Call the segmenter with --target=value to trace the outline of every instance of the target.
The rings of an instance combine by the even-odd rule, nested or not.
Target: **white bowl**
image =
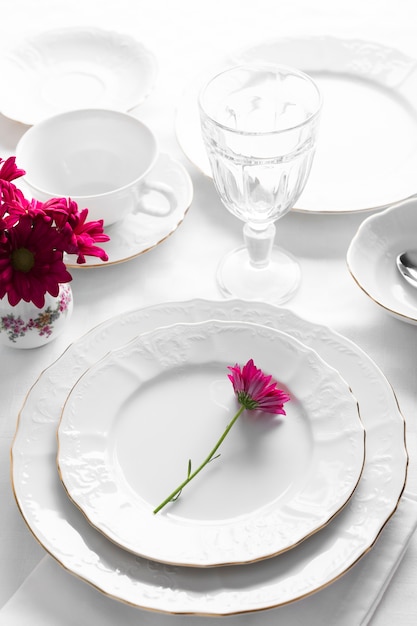
[[[154,166],[158,156],[157,141],[150,129],[139,120],[126,113],[102,109],[82,109],[53,116],[31,127],[22,137],[17,145],[16,161],[26,172],[24,179],[34,198],[44,201],[54,197],[70,197],[77,202],[80,209],[89,208],[89,220],[103,219],[106,226],[122,219],[135,209],[143,190],[144,179]]]
[[[417,324],[417,289],[408,284],[397,269],[396,262],[397,255],[409,249],[416,248],[417,244],[417,198],[413,197],[369,217],[363,221],[352,240],[347,253],[347,265],[355,281],[368,297],[393,317],[412,324]]]

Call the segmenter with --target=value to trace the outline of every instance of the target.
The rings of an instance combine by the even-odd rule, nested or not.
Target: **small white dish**
[[[231,66],[248,62],[277,63],[297,68],[309,74],[317,84],[323,96],[323,106],[315,156],[308,182],[294,210],[318,213],[347,213],[382,208],[407,198],[416,191],[417,151],[417,93],[415,87],[415,72],[416,60],[399,51],[374,42],[321,36],[301,38],[280,38],[248,47],[218,61],[215,66],[198,76],[187,88],[178,106],[176,129],[178,140],[185,154],[205,175],[212,176],[201,136],[198,106],[198,92],[212,74]]]
[[[0,61],[1,77],[8,88],[0,91],[0,112],[7,117],[31,125],[55,114],[70,110],[96,107],[127,111],[144,101],[151,91],[156,81],[157,63],[153,54],[145,46],[129,35],[92,27],[67,27],[35,34],[21,42]]]
[[[357,402],[344,379],[315,352],[286,333],[245,322],[208,321],[194,324],[178,324],[149,332],[108,355],[87,371],[68,396],[58,430],[58,471],[70,497],[96,528],[118,545],[145,558],[183,566],[208,567],[258,561],[286,551],[322,528],[343,508],[358,484],[364,464],[364,429],[359,416]],[[156,515],[152,512],[186,476],[189,458],[194,470],[203,461],[239,408],[227,371],[227,365],[244,364],[251,358],[290,395],[285,417],[245,411],[219,450],[220,459],[210,464],[184,491],[180,498]]]
[[[359,286],[369,298],[393,316],[403,321],[413,324],[417,324],[417,290],[406,281],[397,268],[396,261],[397,255],[405,251],[416,247],[417,235],[417,198],[414,197],[369,217],[362,222],[351,242],[347,252],[347,264],[351,274]]]

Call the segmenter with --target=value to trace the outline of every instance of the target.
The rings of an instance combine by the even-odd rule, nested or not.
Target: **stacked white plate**
[[[123,314],[104,323],[73,344],[34,384],[22,409],[12,450],[12,475],[16,499],[25,521],[40,542],[66,569],[107,594],[135,606],[163,612],[219,616],[277,607],[318,591],[345,573],[370,549],[400,501],[406,479],[407,461],[403,420],[390,384],[372,361],[357,346],[327,328],[306,322],[286,310],[255,302],[194,300],[160,305]],[[244,364],[250,357],[290,395],[285,417],[244,411],[220,449],[221,454],[186,488],[179,499],[154,516],[153,509],[185,477],[189,457],[195,467],[211,449],[238,407],[227,373],[227,365]]]

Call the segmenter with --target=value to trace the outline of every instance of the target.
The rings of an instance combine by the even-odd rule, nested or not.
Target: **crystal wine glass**
[[[223,295],[251,300],[258,299],[278,304],[288,300],[298,287],[301,273],[298,262],[292,255],[274,245],[275,222],[292,208],[302,192],[308,179],[315,150],[321,107],[321,95],[314,81],[303,72],[285,66],[249,64],[228,69],[213,77],[200,93],[199,104],[202,135],[209,159],[215,185],[223,203],[230,212],[245,222],[243,231],[245,245],[229,253],[220,263],[217,276],[218,284]]]

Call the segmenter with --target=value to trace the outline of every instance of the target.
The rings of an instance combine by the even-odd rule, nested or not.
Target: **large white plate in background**
[[[201,137],[198,108],[198,92],[210,75],[228,66],[250,62],[273,63],[293,66],[306,72],[316,81],[323,95],[323,106],[316,152],[311,172],[304,191],[296,205],[297,210],[318,213],[342,213],[382,208],[408,197],[416,192],[417,150],[417,81],[416,60],[408,57],[399,51],[376,43],[354,39],[341,39],[330,37],[284,38],[260,43],[237,52],[226,59],[219,59],[217,63],[197,77],[186,89],[178,108],[176,126],[178,140],[187,157],[207,175],[212,175]]]

